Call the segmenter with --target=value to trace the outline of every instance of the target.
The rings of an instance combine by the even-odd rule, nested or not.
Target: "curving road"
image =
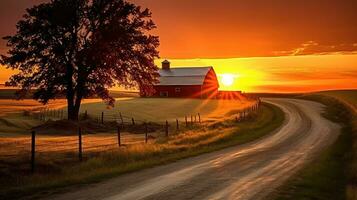
[[[154,200],[161,199],[165,200],[206,199],[260,199],[265,197],[299,169],[325,147],[330,144],[338,137],[339,127],[321,116],[323,105],[310,101],[290,99],[264,99],[264,101],[278,106],[285,112],[286,120],[281,128],[268,136],[257,141],[244,145],[234,147],[165,165],[118,177],[102,183],[87,186],[72,192],[50,197],[50,199],[67,200],[75,199],[132,200],[137,199]]]

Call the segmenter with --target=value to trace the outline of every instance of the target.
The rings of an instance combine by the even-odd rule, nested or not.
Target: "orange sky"
[[[230,73],[236,75],[234,87],[228,87],[223,89],[239,89],[247,91],[284,92],[304,91],[347,88],[357,88],[357,28],[355,20],[357,16],[357,0],[314,0],[310,1],[292,0],[166,0],[132,0],[134,2],[151,9],[158,28],[155,32],[161,38],[160,54],[162,58],[168,58],[173,61],[173,65],[213,65],[219,74]],[[2,36],[14,33],[16,20],[19,20],[25,8],[44,0],[0,0],[0,35]],[[11,72],[1,68],[0,83],[4,82]],[[0,41],[0,53],[5,53],[6,49],[4,41]]]
[[[357,55],[307,55],[303,56],[260,57],[242,58],[220,59],[171,59],[172,66],[213,66],[220,79],[222,77],[219,75],[228,73],[234,75],[234,84],[231,86],[225,86],[221,83],[221,90],[234,90],[236,89],[248,92],[302,92],[335,89],[357,89]],[[157,65],[160,65],[161,60],[157,60]]]

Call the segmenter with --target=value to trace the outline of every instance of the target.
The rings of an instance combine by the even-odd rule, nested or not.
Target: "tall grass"
[[[85,162],[73,164],[74,163],[65,164],[61,163],[56,172],[52,173],[39,173],[32,175],[18,176],[14,175],[11,179],[1,180],[0,199],[18,198],[31,194],[40,194],[40,191],[52,191],[59,188],[76,184],[96,182],[107,178],[153,166],[171,162],[181,159],[224,148],[230,146],[244,143],[252,141],[265,135],[279,127],[282,123],[284,119],[284,113],[278,108],[269,104],[263,104],[260,109],[259,114],[255,114],[245,121],[238,123],[231,119],[220,123],[211,125],[195,130],[186,131],[166,138],[161,138],[146,145],[132,145],[120,149],[98,154],[88,157]],[[56,161],[52,163],[56,166]],[[33,198],[39,197],[35,195]]]

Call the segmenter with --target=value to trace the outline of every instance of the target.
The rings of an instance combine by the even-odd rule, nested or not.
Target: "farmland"
[[[15,136],[24,135],[28,134],[32,127],[40,125],[42,122],[29,117],[25,116],[24,112],[30,110],[37,111],[43,108],[57,109],[62,108],[67,105],[65,99],[54,100],[56,101],[50,101],[49,104],[45,106],[41,104],[34,100],[27,99],[18,101],[11,99],[0,99],[0,137],[5,136]],[[89,99],[84,101],[84,103],[94,102],[98,102],[98,99]]]
[[[84,104],[81,108],[81,112],[87,111],[89,115],[98,116],[104,111],[105,115],[114,116],[119,114],[119,112],[123,115],[138,120],[152,122],[162,122],[166,120],[171,121],[178,119],[183,120],[185,116],[189,117],[198,113],[206,120],[221,120],[239,111],[252,105],[254,101],[219,100],[186,99],[178,99],[172,98],[168,99],[156,98],[117,98],[114,108],[110,109],[103,103],[90,103]]]
[[[36,171],[34,175],[29,174],[29,159],[31,143],[30,131],[32,127],[40,125],[45,122],[32,117],[32,113],[37,113],[44,109],[43,105],[31,100],[16,101],[7,99],[0,100],[1,105],[0,142],[0,155],[1,161],[0,166],[1,182],[10,183],[0,191],[1,196],[9,197],[31,193],[35,191],[60,187],[64,185],[95,181],[127,172],[165,163],[234,145],[248,142],[263,136],[279,126],[283,120],[283,116],[280,110],[270,104],[263,104],[259,111],[252,111],[248,117],[238,122],[235,118],[241,111],[255,104],[256,101],[181,99],[138,98],[134,97],[121,97],[116,99],[115,108],[109,108],[97,99],[91,99],[85,100],[81,108],[82,113],[86,111],[88,115],[94,118],[104,113],[105,120],[104,125],[95,120],[86,122],[101,127],[110,126],[112,120],[119,115],[130,118],[134,118],[136,122],[135,126],[129,124],[124,126],[120,136],[122,146],[118,147],[118,138],[116,129],[106,129],[95,134],[84,132],[82,137],[84,162],[78,164],[78,141],[77,130],[70,134],[62,134],[60,131],[53,135],[52,129],[45,128],[46,132],[36,135]],[[60,99],[50,102],[45,109],[61,111],[65,110],[66,100]],[[149,141],[145,145],[145,137],[141,123],[145,122],[153,123],[149,128]],[[169,126],[169,137],[165,136],[162,126],[167,119]],[[191,116],[199,114],[201,123],[193,122]],[[67,127],[66,121],[60,122],[57,126]],[[79,173],[83,169],[91,169],[84,173]],[[185,124],[185,117],[188,118],[189,125]],[[51,121],[45,123],[51,125]],[[25,111],[29,111],[28,116]],[[179,125],[180,129],[175,126]]]
[[[185,116],[189,117],[198,113],[206,120],[216,120],[223,119],[235,113],[240,110],[252,105],[253,101],[214,100],[186,99],[171,99],[145,98],[123,97],[125,98],[117,98],[114,108],[110,108],[98,99],[88,99],[84,100],[81,110],[82,113],[86,111],[95,118],[99,117],[103,111],[108,120],[117,120],[120,113],[128,118],[127,120],[134,118],[135,120],[153,122],[174,121],[177,119],[183,120]],[[59,109],[65,111],[66,101],[62,99],[51,101],[46,107],[36,101],[27,99],[19,101],[7,99],[0,99],[0,136],[11,136],[28,134],[30,128],[41,124],[43,122],[24,115],[24,111],[30,110],[36,112],[44,108],[51,109]]]
[[[233,118],[214,123],[204,124],[198,126],[171,133],[170,138],[163,137],[163,134],[155,140],[151,140],[146,145],[142,143],[125,146],[121,148],[116,147],[109,149],[105,152],[85,151],[84,156],[85,162],[79,163],[77,155],[74,151],[64,154],[58,154],[59,157],[51,157],[52,154],[40,154],[37,161],[37,173],[33,175],[18,176],[14,171],[8,169],[2,172],[2,178],[1,182],[8,182],[7,186],[0,191],[0,194],[4,197],[11,198],[43,190],[52,190],[55,188],[76,184],[97,181],[124,173],[160,164],[176,161],[176,160],[212,151],[226,147],[251,141],[261,137],[280,126],[284,118],[281,110],[269,104],[263,104],[257,113],[251,113],[252,116],[241,122],[236,122]],[[46,145],[55,142],[45,138],[41,138],[39,142]],[[85,135],[84,138],[90,146],[90,135]],[[9,163],[18,163],[16,159]],[[41,151],[46,151],[46,148],[42,147]],[[54,148],[47,145],[48,149]],[[24,140],[25,145],[29,141]],[[28,166],[25,161],[24,167]],[[69,140],[73,138],[67,138],[64,140]]]

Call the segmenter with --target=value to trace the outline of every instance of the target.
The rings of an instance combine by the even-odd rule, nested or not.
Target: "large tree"
[[[109,105],[114,105],[114,100],[109,94],[108,88],[119,85],[126,87],[140,87],[141,91],[147,93],[152,92],[152,85],[157,81],[158,69],[154,64],[154,60],[158,57],[159,38],[150,34],[151,30],[157,28],[152,20],[150,11],[123,0],[52,0],[48,3],[44,3],[28,9],[22,20],[17,23],[17,33],[12,36],[4,37],[9,48],[7,55],[1,55],[1,64],[20,71],[11,77],[8,83],[21,88],[17,93],[19,98],[23,97],[29,90],[34,89],[34,98],[45,104],[50,100],[62,96],[66,96],[68,103],[68,120],[78,120],[78,115],[82,99],[95,95],[101,98]]]

